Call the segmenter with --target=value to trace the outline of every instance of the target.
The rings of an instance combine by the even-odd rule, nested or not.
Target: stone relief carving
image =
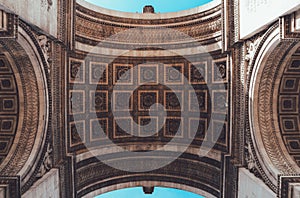
[[[47,145],[47,150],[44,156],[43,161],[39,170],[38,175],[37,173],[37,178],[40,178],[41,177],[52,168],[53,164],[53,158],[52,156],[53,150],[50,144]]]
[[[246,44],[246,50],[245,61],[249,62],[250,63],[253,59],[256,51],[262,38],[260,35],[259,35],[254,38],[250,40],[246,41],[245,46]]]
[[[262,36],[260,35],[258,35],[245,42],[245,50],[246,50],[244,58],[245,62],[246,69],[246,73],[247,77],[249,77],[251,68],[251,64],[252,65],[255,58],[255,54],[258,49],[259,45],[262,40]]]
[[[248,137],[246,138],[245,151],[245,158],[247,169],[257,177],[262,179],[262,177],[259,171],[259,169],[257,165],[257,162],[256,162],[254,154],[252,150],[250,140],[251,142],[250,137]]]
[[[226,65],[224,64],[220,64],[217,66],[219,71],[217,74],[220,79],[226,79]]]
[[[245,149],[246,151],[246,157],[245,155],[246,164],[249,170],[253,170],[255,167],[255,160],[253,154],[251,150],[251,146],[250,146],[249,142],[247,142],[248,144]]]
[[[47,10],[48,12],[53,4],[53,0],[41,0],[41,3],[42,7],[47,7]]]
[[[46,61],[47,61],[48,72],[50,75],[51,67],[52,60],[51,55],[52,48],[51,45],[51,41],[47,38],[48,37],[44,35],[40,35],[36,38],[38,38],[38,41],[41,48]]]

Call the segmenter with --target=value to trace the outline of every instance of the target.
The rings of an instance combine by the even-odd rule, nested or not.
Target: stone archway
[[[260,174],[264,182],[274,191],[278,190],[278,176],[282,174],[287,175],[295,174],[299,173],[300,169],[296,162],[291,156],[287,149],[286,144],[282,138],[282,132],[280,128],[278,110],[281,106],[278,102],[278,98],[280,94],[280,82],[285,68],[292,55],[299,47],[296,40],[285,40],[281,38],[280,29],[276,23],[263,35],[259,39],[257,48],[253,51],[253,60],[250,61],[249,72],[251,75],[249,93],[249,99],[248,103],[249,107],[249,118],[251,137],[252,142],[249,142],[249,155],[247,159],[248,163],[248,168],[253,170],[256,174]]]
[[[198,188],[196,188],[189,186],[181,184],[171,182],[151,181],[135,181],[131,182],[127,182],[121,183],[115,185],[111,185],[111,186],[98,189],[85,195],[84,197],[88,198],[89,197],[94,197],[101,194],[109,192],[126,188],[139,187],[158,187],[171,188],[178,189],[194,193],[199,195],[204,196],[208,198],[211,198],[216,197],[211,194]]]
[[[159,186],[172,187],[190,191],[202,195],[210,194],[210,197],[219,197],[221,193],[220,190],[221,186],[221,163],[216,160],[211,159],[207,157],[202,158],[188,154],[183,155],[175,161],[165,167],[155,170],[147,172],[137,172],[135,173],[118,170],[103,163],[98,161],[95,157],[90,156],[89,158],[86,154],[77,155],[75,176],[77,196],[81,197],[89,195],[95,191],[102,193],[127,187],[142,186]],[[114,160],[117,163],[126,163],[126,160],[125,160],[119,156],[123,153],[117,153],[113,154],[106,154],[108,159]],[[163,160],[160,158],[155,158],[152,156],[152,162],[155,163],[155,160]],[[173,155],[171,150],[168,155]],[[173,185],[169,186],[171,182]]]
[[[221,5],[219,0],[200,10],[189,11],[178,15],[154,15],[149,18],[141,14],[124,15],[120,12],[107,12],[103,9],[88,5],[83,1],[77,1],[75,16],[75,49],[69,53],[67,64],[67,126],[66,130],[67,146],[67,153],[73,157],[73,170],[75,194],[79,197],[86,196],[98,189],[103,191],[125,183],[153,182],[163,186],[169,183],[197,189],[202,192],[209,192],[212,197],[221,197],[223,193],[223,156],[230,151],[229,108],[229,59],[221,49]],[[166,109],[166,115],[159,117],[157,113],[153,118],[153,125],[148,132],[143,129],[150,119],[149,109],[153,106],[153,113],[163,112],[153,104],[159,104]],[[165,125],[160,126],[160,121],[166,119]],[[192,97],[193,90],[197,95],[197,99]],[[200,105],[201,115],[196,115]],[[126,123],[126,127],[119,125],[122,121]],[[123,106],[124,100],[130,104]],[[169,162],[160,165],[164,160]]]
[[[6,67],[11,69],[11,79],[15,79],[15,89],[10,91],[15,94],[15,100],[7,103],[8,110],[13,109],[15,119],[9,124],[13,126],[10,128],[8,122],[4,125],[5,130],[10,133],[10,137],[14,140],[10,148],[7,148],[6,154],[0,164],[0,183],[7,187],[9,191],[14,191],[12,195],[20,196],[23,187],[28,183],[35,181],[35,176],[38,172],[41,165],[41,157],[44,150],[44,146],[46,141],[47,133],[49,109],[49,102],[47,81],[43,61],[44,57],[39,51],[39,46],[37,40],[21,21],[18,29],[17,38],[8,38],[0,39],[0,43],[1,59]],[[2,91],[8,98],[12,95],[11,93],[5,91],[5,84]],[[4,77],[10,73],[5,73],[5,71],[1,71]],[[7,117],[7,113],[0,112]],[[8,85],[8,82],[3,81]],[[19,190],[21,187],[21,192]]]

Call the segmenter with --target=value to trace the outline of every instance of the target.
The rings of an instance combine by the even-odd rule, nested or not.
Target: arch
[[[229,69],[229,60],[226,54],[221,52],[222,18],[222,11],[221,1],[217,0],[198,9],[191,10],[174,15],[170,14],[161,14],[145,17],[145,15],[132,13],[126,15],[120,12],[111,12],[88,4],[81,0],[77,0],[75,12],[75,46],[67,61],[68,83],[67,96],[68,100],[67,119],[68,124],[66,132],[67,142],[67,153],[73,156],[74,188],[78,197],[86,196],[98,189],[102,190],[132,182],[137,186],[141,182],[157,182],[160,186],[185,188],[208,197],[221,197],[223,177],[222,166],[223,153],[229,153],[229,128],[227,103],[223,101],[228,99]],[[203,116],[183,120],[186,125],[203,124],[197,130],[199,135],[194,139],[188,127],[177,137],[168,132],[171,124],[167,123],[165,127],[158,131],[158,135],[141,140],[137,137],[125,134],[118,128],[110,109],[106,104],[113,88],[116,93],[127,93],[133,87],[114,87],[115,80],[119,78],[119,71],[128,69],[137,66],[133,73],[137,79],[129,78],[128,82],[136,82],[141,86],[143,75],[140,71],[144,68],[151,66],[157,79],[164,79],[167,85],[177,85],[175,91],[183,94],[186,110],[192,110],[193,102],[189,94],[183,93],[180,86],[185,84],[167,80],[168,68],[177,67],[187,78],[186,86],[193,84],[202,96]],[[165,87],[153,85],[147,86],[133,94],[133,100],[143,101],[143,93],[152,93],[151,100],[167,105]],[[142,102],[138,102],[134,105],[132,116],[125,116],[123,110],[117,119],[131,121],[131,117],[139,121],[147,108]],[[101,89],[98,98],[102,98],[106,103],[98,102],[99,110],[86,104],[94,104],[94,88],[97,83]],[[129,151],[142,153],[146,156],[133,157],[111,146],[110,140]],[[171,110],[166,117],[169,121],[181,122],[180,108]],[[99,80],[91,74],[96,70],[96,66],[105,68],[105,79]],[[174,156],[172,163],[157,169],[152,169],[156,162],[166,161]],[[198,147],[209,147],[208,143],[213,140],[217,141],[209,154],[205,155],[208,148],[200,152]],[[115,166],[105,165],[106,161],[125,165],[127,169],[118,170]],[[207,83],[197,80],[196,67],[202,71]],[[161,156],[153,156],[147,151],[157,150],[163,145]],[[99,123],[109,139],[107,142],[99,132]],[[140,134],[139,127],[133,127],[127,134]],[[194,140],[187,149],[182,147],[189,140]],[[199,52],[199,44],[208,54]],[[206,87],[214,84],[210,94]],[[148,163],[140,159],[151,159],[154,163]],[[169,143],[171,139],[178,140],[178,144]],[[223,135],[219,137],[214,131],[221,131]],[[147,171],[140,171],[141,167],[146,167]],[[222,69],[223,75],[216,74]],[[144,35],[151,35],[145,40]],[[93,88],[89,93],[87,88]]]
[[[212,8],[217,5],[221,4],[221,0],[212,0],[212,1],[197,7],[189,9],[176,12],[161,13],[157,13],[154,15],[145,14],[137,13],[126,12],[108,9],[108,8],[101,7],[84,0],[76,0],[76,3],[80,4],[89,9],[103,14],[108,15],[125,18],[138,19],[161,19],[172,18],[176,17],[177,18],[190,15],[204,11],[208,10]]]
[[[172,188],[186,191],[194,193],[199,195],[204,196],[207,198],[213,198],[217,197],[207,192],[200,189],[185,185],[171,182],[151,181],[136,181],[134,182],[126,182],[118,184],[113,185],[99,189],[93,191],[83,196],[85,198],[92,197],[109,192],[126,188],[138,187],[145,186],[145,187],[152,186],[159,187]]]
[[[37,40],[24,23],[20,22],[17,39],[0,39],[1,50],[2,50],[8,59],[12,66],[14,74],[17,79],[17,84],[20,110],[18,115],[19,121],[17,128],[13,145],[4,161],[0,165],[0,175],[13,176],[18,175],[21,179],[21,187],[30,180],[32,180],[39,169],[40,163],[46,140],[49,120],[49,92],[47,82],[46,73],[44,67],[44,58],[39,51],[39,46]]]
[[[281,39],[280,28],[276,23],[264,34],[257,50],[251,66],[252,71],[250,79],[249,96],[248,104],[249,110],[249,116],[250,130],[252,142],[252,148],[255,152],[254,157],[260,173],[261,173],[264,181],[274,190],[276,189],[278,176],[280,174],[292,174],[299,173],[300,169],[289,154],[281,138],[279,126],[277,118],[277,105],[278,87],[280,83],[280,78],[287,60],[291,55],[297,48],[295,41]]]
[[[215,159],[189,154],[186,153],[182,155],[172,163],[162,168],[146,172],[130,172],[119,170],[107,165],[88,153],[83,153],[76,156],[75,184],[78,197],[88,197],[97,194],[128,187],[145,186],[158,186],[176,188],[189,191],[209,197],[221,197],[221,181],[222,179],[221,162]],[[113,153],[107,152],[106,157],[107,160],[112,160],[116,163],[127,163],[119,156],[123,154],[118,152]],[[151,164],[161,160],[164,158],[151,156]],[[131,159],[136,161],[137,166],[144,165],[139,163],[139,157]],[[172,151],[169,151],[165,157],[172,156]]]
[[[115,190],[118,190],[123,188],[144,186],[149,187],[162,187],[175,188],[191,192],[207,197],[211,198],[220,197],[221,193],[214,188],[208,185],[204,182],[196,182],[189,178],[183,178],[178,176],[163,174],[165,175],[159,174],[126,174],[128,175],[121,176],[117,178],[108,178],[105,180],[99,180],[87,185],[83,188],[77,190],[77,197],[89,197],[94,196]]]

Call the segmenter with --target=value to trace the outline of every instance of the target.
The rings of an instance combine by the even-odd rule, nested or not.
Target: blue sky
[[[169,188],[155,187],[153,194],[149,195],[145,195],[143,192],[142,187],[138,187],[134,188],[128,188],[110,192],[98,196],[95,198],[129,198],[127,197],[134,198],[203,198],[203,197],[190,192]]]
[[[141,13],[144,6],[147,5],[153,5],[155,9],[155,12],[161,12],[159,13],[168,12],[174,12],[187,9],[196,7],[212,1],[213,0],[85,0],[87,1],[94,4],[107,8],[115,10],[130,12],[137,12]]]

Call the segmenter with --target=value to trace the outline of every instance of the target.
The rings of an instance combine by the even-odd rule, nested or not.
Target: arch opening
[[[151,5],[154,7],[155,13],[159,13],[174,12],[190,9],[200,6],[204,5],[212,1],[213,0],[189,0],[188,2],[183,0],[178,0],[175,5],[172,0],[157,1],[155,0],[144,0],[133,2],[129,0],[116,0],[112,1],[96,0],[84,0],[86,1],[97,6],[113,10],[127,12],[142,13],[143,11],[143,7],[146,6]]]
[[[160,187],[152,187],[152,192],[145,190],[150,188],[148,187],[130,187],[132,188],[127,188],[116,190],[101,194],[102,195],[95,196],[95,198],[103,198],[120,197],[120,198],[129,196],[130,195],[131,198],[141,198],[145,197],[149,198],[153,197],[158,198],[168,197],[177,198],[182,198],[186,197],[193,198],[204,198],[204,196],[191,192],[184,190],[174,188]]]

